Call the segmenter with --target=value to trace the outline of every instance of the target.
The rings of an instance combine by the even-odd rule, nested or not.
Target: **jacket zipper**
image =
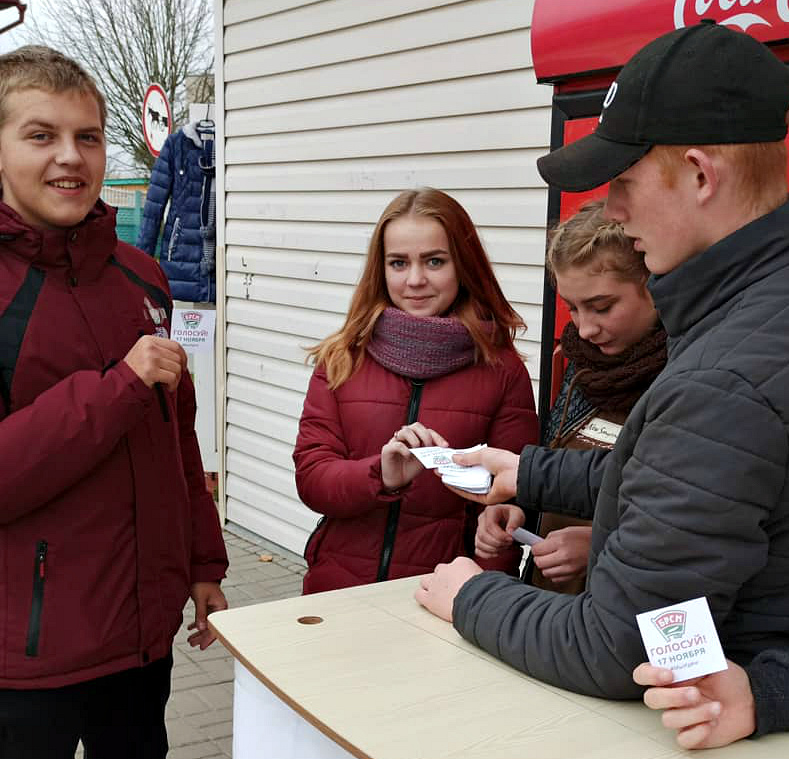
[[[389,507],[378,571],[376,582],[387,581],[399,519],[401,500],[390,503]],[[417,419],[424,385],[424,381],[412,380],[407,419],[406,424],[413,424]]]
[[[310,545],[316,537],[321,528],[325,522],[327,518],[325,515],[321,516],[321,517],[313,530],[307,540],[303,552],[303,557],[306,561]]]
[[[38,656],[38,651],[43,598],[46,575],[46,558],[49,544],[44,540],[39,540],[37,544],[33,578],[33,588],[30,618],[26,646],[26,656],[33,657]]]
[[[168,245],[167,256],[168,261],[172,261],[172,255],[176,246],[180,232],[181,222],[180,217],[177,217],[174,222],[173,227]]]

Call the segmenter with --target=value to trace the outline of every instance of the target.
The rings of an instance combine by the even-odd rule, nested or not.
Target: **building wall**
[[[539,347],[547,191],[536,172],[535,161],[549,146],[551,89],[536,85],[530,57],[531,0],[381,0],[370,1],[226,0],[216,4],[223,34],[222,100],[225,112],[223,237],[226,253],[225,291],[226,403],[226,518],[297,552],[318,518],[298,501],[291,454],[310,370],[304,363],[303,346],[314,344],[342,324],[373,225],[388,201],[402,189],[428,184],[449,192],[467,208],[478,226],[505,293],[527,323],[528,333],[519,343],[533,378],[539,377]]]

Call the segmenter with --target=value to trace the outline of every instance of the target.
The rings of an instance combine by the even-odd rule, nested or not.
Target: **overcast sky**
[[[0,52],[7,52],[14,49],[25,42],[20,37],[19,31],[23,29],[23,25],[1,35],[0,36]],[[0,12],[0,27],[6,26],[18,18],[18,11],[14,8]],[[35,14],[34,6],[36,5],[35,0],[27,0],[27,9],[25,17],[25,26]]]
[[[37,4],[36,0],[27,0],[27,7],[24,25],[17,27],[10,31],[0,35],[0,53],[8,52],[25,43],[24,34],[23,30],[36,14],[35,7]],[[0,12],[0,28],[14,21],[18,16],[16,9],[9,10]],[[123,156],[122,151],[110,146],[108,153],[112,156]]]
[[[26,0],[27,7],[24,24],[17,27],[10,31],[0,35],[0,54],[10,51],[26,43],[26,30],[34,18],[40,23],[45,16],[46,4],[36,0]],[[18,11],[13,8],[8,10],[0,11],[0,28],[12,22],[18,18]],[[111,159],[119,159],[131,165],[121,149],[114,146],[109,146],[108,152]],[[133,171],[129,172],[125,171],[121,173],[137,173]],[[60,2],[68,2],[68,0],[60,0]]]

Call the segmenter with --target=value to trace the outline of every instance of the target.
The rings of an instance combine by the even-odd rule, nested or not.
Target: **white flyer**
[[[528,530],[519,527],[514,529],[512,533],[513,540],[525,545],[532,546],[543,540],[543,538]]]
[[[426,469],[430,469],[442,467],[451,468],[452,471],[456,470],[461,471],[469,468],[454,463],[452,459],[452,455],[459,454],[470,453],[485,447],[485,444],[479,444],[470,448],[462,449],[445,448],[437,446],[421,447],[410,448],[411,453],[418,458],[420,462]]]
[[[636,615],[636,619],[650,663],[656,666],[673,670],[675,683],[728,669],[727,665],[706,597],[698,598]]]
[[[193,353],[213,350],[214,339],[216,311],[209,309],[173,309],[171,323],[171,339],[181,344],[185,351]]]
[[[482,494],[489,492],[492,481],[492,475],[487,469],[479,465],[463,466],[452,462],[452,455],[470,453],[484,448],[486,444],[479,444],[469,448],[461,449],[444,448],[435,446],[427,447],[418,447],[410,449],[412,454],[416,456],[426,469],[437,469],[445,484],[471,493]]]
[[[461,471],[457,471],[454,467],[458,466],[454,464],[446,467],[439,466],[438,471],[442,476],[442,481],[447,485],[462,489],[469,492],[481,494],[489,492],[492,481],[492,475],[488,470],[481,466],[477,465],[469,467],[460,467]]]

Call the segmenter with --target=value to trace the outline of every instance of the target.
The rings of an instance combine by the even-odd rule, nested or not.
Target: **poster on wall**
[[[217,447],[216,390],[215,337],[216,311],[211,309],[173,308],[170,337],[181,345],[187,354],[189,371],[194,382],[196,407],[195,430],[197,435],[202,458],[203,467],[206,472],[217,472],[219,468],[219,453]]]

